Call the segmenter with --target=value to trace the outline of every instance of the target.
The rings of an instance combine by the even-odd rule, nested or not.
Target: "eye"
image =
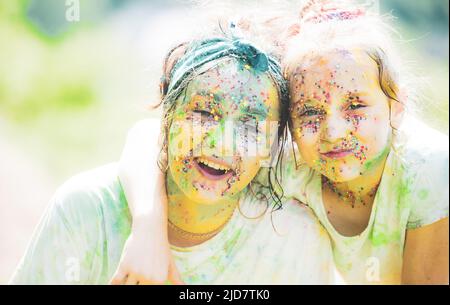
[[[301,116],[314,116],[322,114],[322,110],[317,108],[307,107],[305,107],[301,110],[300,115]]]
[[[212,113],[208,111],[204,110],[194,110],[193,112],[201,115],[201,119],[204,120],[214,120],[217,116],[216,114],[216,116]]]
[[[348,110],[356,110],[361,108],[365,108],[366,106],[366,105],[359,103],[353,102],[348,106]]]

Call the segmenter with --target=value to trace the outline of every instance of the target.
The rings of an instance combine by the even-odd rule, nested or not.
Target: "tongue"
[[[221,170],[215,169],[206,165],[202,163],[199,163],[199,166],[206,172],[211,175],[220,176],[226,173],[226,171],[225,170]]]

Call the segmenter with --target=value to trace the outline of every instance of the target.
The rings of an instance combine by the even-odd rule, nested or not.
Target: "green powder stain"
[[[225,243],[224,248],[224,252],[227,253],[231,253],[232,250],[235,244],[236,244],[239,237],[241,233],[241,229],[240,229],[235,232],[233,232],[233,234],[231,238]]]
[[[424,200],[427,199],[428,195],[429,197],[429,191],[425,189],[423,189],[419,191],[418,196],[420,200]]]
[[[180,183],[180,185],[181,183],[180,188],[184,190],[189,190],[188,181],[187,179],[182,179]]]
[[[181,134],[182,130],[181,126],[177,125],[172,125],[169,131],[169,142],[172,142],[177,137]]]
[[[389,238],[388,237],[386,234],[377,232],[371,235],[371,241],[374,246],[378,246],[386,244],[389,242]]]
[[[211,138],[213,139],[210,139],[209,143],[209,147],[211,148],[215,148],[217,144],[217,140],[215,138]]]
[[[374,247],[375,246],[380,246],[396,241],[400,239],[400,232],[398,231],[393,232],[390,234],[383,233],[378,231],[371,233],[370,239]]]
[[[410,189],[408,185],[405,183],[401,183],[398,188],[398,194],[400,198],[404,198],[405,197],[410,193]]]

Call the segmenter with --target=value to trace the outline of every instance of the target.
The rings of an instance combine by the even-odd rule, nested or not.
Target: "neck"
[[[169,170],[166,179],[167,183],[168,203],[168,220],[177,228],[189,233],[196,234],[205,234],[218,231],[226,224],[233,213],[238,201],[238,196],[231,198],[227,198],[213,204],[203,204],[190,199],[181,191],[173,180]]]
[[[352,204],[361,203],[365,205],[371,205],[372,203],[382,177],[389,150],[387,149],[378,156],[364,165],[366,169],[362,175],[355,179],[343,182],[332,182],[327,179],[327,184],[331,190],[344,200]]]

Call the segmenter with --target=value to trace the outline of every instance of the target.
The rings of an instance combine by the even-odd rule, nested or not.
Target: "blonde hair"
[[[379,70],[380,87],[391,100],[402,103],[408,112],[412,113],[421,108],[417,101],[422,101],[426,98],[423,93],[427,90],[427,83],[425,78],[419,78],[412,71],[411,62],[406,60],[405,51],[399,57],[398,48],[398,43],[405,43],[401,36],[392,25],[395,19],[391,14],[381,14],[372,8],[373,0],[255,0],[241,1],[231,0],[227,2],[220,0],[191,0],[199,7],[209,12],[214,20],[224,24],[231,21],[235,22],[237,30],[241,31],[243,37],[248,37],[258,45],[263,46],[265,51],[280,60],[285,70],[285,76],[289,77],[289,69],[295,59],[298,63],[301,56],[307,56],[309,52],[323,52],[333,49],[345,49],[358,48],[364,50],[377,65]],[[210,12],[221,12],[216,14]]]
[[[377,64],[379,75],[379,85],[386,96],[392,101],[398,102],[404,105],[406,109],[413,109],[418,95],[417,84],[405,61],[400,57],[395,44],[395,38],[400,36],[390,24],[393,18],[389,15],[381,15],[371,12],[362,6],[354,4],[350,1],[341,1],[332,10],[324,10],[319,7],[328,1],[310,1],[310,5],[306,7],[301,11],[299,24],[300,30],[298,34],[290,38],[286,43],[283,63],[285,71],[285,77],[289,79],[294,64],[306,59],[312,54],[319,54],[334,50],[346,50],[357,49],[362,50]]]

